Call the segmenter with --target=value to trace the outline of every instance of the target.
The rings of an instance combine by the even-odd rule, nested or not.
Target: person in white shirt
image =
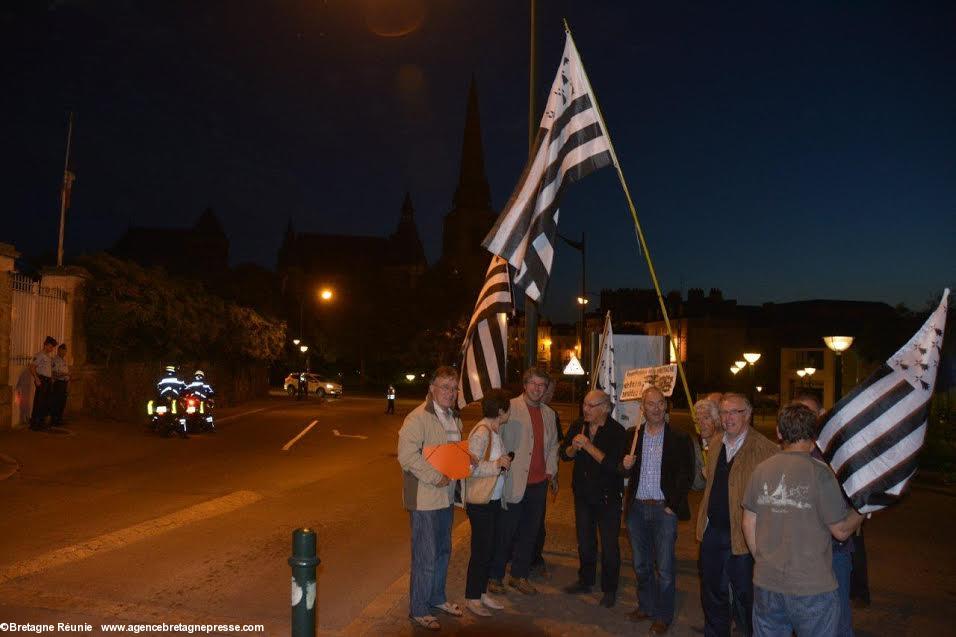
[[[33,379],[35,390],[33,398],[32,412],[30,422],[30,428],[35,431],[46,429],[48,426],[45,421],[50,412],[50,396],[52,388],[52,354],[58,342],[53,337],[47,336],[40,351],[35,354],[29,366],[29,371]]]

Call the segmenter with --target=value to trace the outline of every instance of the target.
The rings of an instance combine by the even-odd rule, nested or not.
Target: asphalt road
[[[323,403],[278,399],[239,410],[219,423],[219,434],[165,440],[146,433],[139,424],[77,422],[68,426],[73,435],[39,434],[23,430],[0,435],[0,451],[20,462],[19,471],[0,484],[0,538],[0,621],[107,621],[265,624],[268,635],[288,633],[291,535],[296,527],[310,527],[318,533],[320,630],[333,632],[344,628],[366,605],[408,569],[408,522],[400,501],[400,475],[395,456],[395,440],[404,414],[417,403],[400,399],[395,416],[384,416],[384,400],[351,398]],[[315,425],[288,447],[314,421]]]
[[[80,421],[68,424],[66,434],[41,434],[23,430],[0,432],[0,479],[0,520],[0,622],[69,623],[198,623],[263,624],[263,635],[289,634],[291,534],[298,527],[312,527],[318,534],[320,559],[318,586],[320,634],[339,634],[408,572],[408,519],[400,500],[400,473],[395,457],[396,436],[403,417],[418,401],[398,400],[396,416],[384,416],[384,400],[352,397],[325,403],[275,398],[220,414],[219,434],[164,440],[146,432],[141,424]],[[859,634],[935,634],[954,620],[956,550],[951,540],[956,528],[956,500],[952,491],[917,485],[901,505],[866,523],[874,606],[858,617]],[[562,471],[562,498],[569,497],[569,471]],[[478,419],[474,406],[463,414],[467,428]],[[672,420],[687,428],[687,415],[677,413]],[[568,406],[559,406],[564,424],[571,420]],[[697,545],[684,546],[691,561]]]

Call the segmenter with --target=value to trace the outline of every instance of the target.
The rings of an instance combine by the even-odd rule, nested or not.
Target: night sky
[[[519,1],[423,2],[419,0],[151,1],[60,0],[22,3],[0,10],[3,88],[0,92],[1,204],[5,221],[0,239],[31,255],[54,251],[68,110],[77,111],[73,166],[77,176],[66,241],[68,256],[109,247],[129,225],[190,226],[206,206],[216,209],[231,240],[231,263],[250,261],[271,267],[289,217],[299,231],[387,235],[395,229],[404,192],[410,190],[429,261],[439,258],[442,219],[449,210],[457,181],[468,84],[473,73],[478,83],[486,162],[495,210],[505,205],[528,153],[528,3]],[[829,297],[922,305],[956,278],[956,3],[666,3],[539,1],[538,108],[555,73],[563,43],[562,17],[568,18],[631,189],[664,290],[718,287],[744,304]],[[588,288],[651,286],[615,171],[609,167],[568,188],[558,231],[576,238],[586,228],[589,242]],[[573,318],[581,268],[578,253],[561,245],[544,313],[558,319]]]

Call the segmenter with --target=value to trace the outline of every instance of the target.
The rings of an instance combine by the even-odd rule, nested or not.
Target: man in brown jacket
[[[705,619],[704,633],[706,637],[730,637],[730,587],[733,592],[738,630],[747,635],[752,634],[753,578],[753,558],[749,552],[742,529],[742,499],[755,466],[780,451],[776,445],[751,427],[752,408],[748,399],[740,394],[728,393],[721,398],[719,413],[725,434],[718,448],[711,447],[705,467],[706,485],[698,513],[696,536],[701,543],[701,596]]]

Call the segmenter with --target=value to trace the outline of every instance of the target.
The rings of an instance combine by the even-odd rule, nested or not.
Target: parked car
[[[308,393],[321,397],[327,396],[340,397],[343,395],[343,389],[341,384],[335,381],[325,379],[315,373],[307,372],[305,375],[307,379],[307,385]],[[290,373],[285,379],[283,383],[285,391],[291,396],[297,395],[299,388],[299,378],[302,373]]]

